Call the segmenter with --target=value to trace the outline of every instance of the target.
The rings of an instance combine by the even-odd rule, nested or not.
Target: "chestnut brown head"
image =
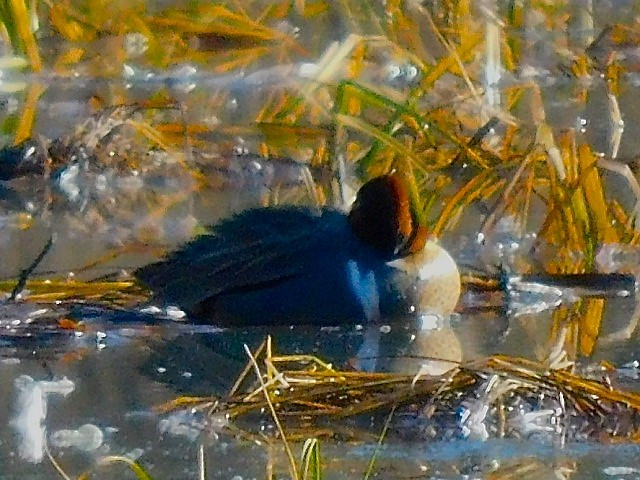
[[[419,224],[411,207],[409,195],[405,184],[398,175],[393,174],[374,178],[361,187],[349,214],[349,223],[355,235],[362,241],[389,256],[402,257],[422,250],[426,241],[426,229]]]

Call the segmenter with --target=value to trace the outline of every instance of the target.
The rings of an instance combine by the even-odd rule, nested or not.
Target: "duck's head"
[[[420,251],[424,247],[427,236],[426,229],[420,225],[411,207],[410,200],[406,186],[398,175],[394,174],[374,178],[362,186],[359,191],[349,213],[349,223],[355,235],[361,240],[391,258],[400,257]]]
[[[456,263],[448,253],[436,243],[427,239],[427,230],[418,220],[412,207],[406,185],[398,175],[393,174],[374,178],[361,187],[349,213],[349,223],[353,232],[361,241],[377,250],[388,259],[387,264],[397,270],[393,280],[396,286],[406,297],[414,302],[416,310],[420,313],[435,313],[445,315],[451,314],[457,304],[461,289],[460,278]]]

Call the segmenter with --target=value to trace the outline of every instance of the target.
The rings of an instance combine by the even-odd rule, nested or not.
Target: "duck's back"
[[[136,272],[136,276],[154,291],[157,298],[166,303],[175,304],[187,311],[192,320],[223,325],[307,323],[330,324],[369,320],[378,315],[381,298],[390,294],[380,282],[389,268],[379,254],[358,240],[352,233],[345,214],[327,208],[317,212],[304,208],[289,207],[255,209],[249,210],[222,222],[211,233],[197,238],[161,262],[144,267]]]

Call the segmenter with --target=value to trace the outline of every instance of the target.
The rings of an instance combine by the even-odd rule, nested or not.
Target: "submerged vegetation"
[[[67,238],[98,235],[106,248],[99,252],[78,252],[64,269],[44,262],[27,267],[39,251],[25,251],[15,262],[6,259],[0,291],[37,304],[81,304],[127,309],[146,300],[147,293],[121,272],[198,232],[192,195],[227,188],[254,192],[263,206],[294,201],[317,205],[341,206],[352,197],[351,186],[376,175],[395,170],[407,179],[416,215],[428,226],[430,234],[456,245],[468,288],[500,289],[504,277],[532,274],[638,273],[640,190],[636,177],[637,126],[623,120],[636,109],[638,26],[621,24],[640,12],[633,2],[609,21],[621,23],[600,24],[597,2],[471,1],[455,0],[441,2],[329,0],[203,2],[39,1],[10,0],[1,5],[0,94],[9,99],[2,105],[0,179],[6,187],[0,204],[0,220],[8,232],[24,232],[43,226]],[[387,436],[403,429],[405,434],[421,440],[451,437],[453,427],[469,431],[464,436],[528,436],[532,433],[550,433],[567,440],[636,441],[640,398],[600,379],[616,369],[608,364],[596,368],[588,364],[602,337],[608,298],[576,296],[553,310],[546,351],[535,360],[499,355],[463,364],[441,377],[357,372],[333,368],[310,356],[275,356],[268,348],[256,355],[228,396],[180,397],[164,407],[206,413],[211,423],[221,419],[237,438],[266,441],[260,434],[239,428],[244,417],[260,424],[266,410],[279,431],[273,435],[285,443],[292,478],[321,478],[323,438],[371,439],[371,432],[354,427],[339,431],[330,420],[393,412],[382,422]],[[635,308],[626,326],[605,340],[618,342],[634,336],[640,309]],[[83,319],[56,318],[53,329],[83,331]],[[289,450],[288,442],[305,440],[302,468]],[[407,434],[397,419],[411,417],[423,431]],[[150,478],[146,471],[129,459],[138,478]],[[46,125],[46,119],[65,117],[62,127]],[[54,103],[71,92],[82,100]],[[79,278],[60,279],[59,272],[72,270]],[[247,382],[249,371],[255,370],[255,382]]]

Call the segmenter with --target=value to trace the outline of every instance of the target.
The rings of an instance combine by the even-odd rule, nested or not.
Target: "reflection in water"
[[[350,362],[356,369],[369,372],[382,371],[413,375],[426,375],[439,376],[460,365],[463,360],[463,351],[457,334],[450,324],[449,317],[425,314],[418,317],[383,325],[368,325],[363,328],[363,340],[354,359]]]
[[[102,444],[104,435],[101,429],[92,424],[84,424],[76,430],[69,430],[63,429],[52,432],[49,437],[49,441],[52,446],[60,448],[69,448],[71,447],[86,451],[90,451],[98,449]]]
[[[456,331],[451,327],[448,316],[444,318],[433,315],[424,315],[417,320],[415,331],[411,334],[410,341],[403,353],[391,362],[390,370],[397,373],[401,373],[432,376],[440,376],[461,365],[465,357],[463,353],[462,345]]]
[[[45,448],[45,441],[47,406],[47,400],[50,395],[55,394],[66,396],[75,389],[74,383],[66,378],[55,381],[36,381],[27,375],[22,375],[15,380],[14,385],[18,393],[17,406],[17,413],[10,423],[19,435],[19,452],[21,457],[28,461],[37,463],[42,460]]]

